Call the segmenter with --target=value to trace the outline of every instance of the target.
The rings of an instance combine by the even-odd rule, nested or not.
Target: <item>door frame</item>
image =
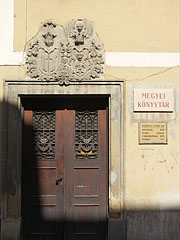
[[[122,218],[124,211],[124,132],[123,134],[124,124],[123,118],[124,114],[124,92],[123,81],[96,81],[82,82],[80,83],[76,82],[68,86],[61,86],[56,82],[45,82],[21,80],[4,80],[4,87],[3,110],[3,125],[2,138],[3,140],[1,170],[2,168],[1,179],[2,185],[1,194],[2,198],[1,221],[1,239],[4,240],[8,239],[17,240],[21,239],[21,180],[22,144],[22,130],[23,108],[21,102],[21,98],[27,96],[39,96],[46,97],[50,95],[56,96],[75,95],[109,95],[109,177],[109,201],[108,218]]]
[[[34,226],[28,216],[28,210],[30,206],[34,209],[38,209],[36,207],[51,205],[53,200],[46,202],[39,199],[41,198],[29,200],[29,198],[24,201],[23,196],[29,195],[29,190],[32,190],[31,185],[35,187],[36,194],[39,194],[39,185],[37,181],[38,174],[37,170],[39,167],[44,170],[49,167],[52,168],[52,162],[53,160],[53,167],[56,167],[56,178],[53,180],[55,185],[55,180],[62,176],[63,180],[56,189],[56,193],[58,198],[58,203],[56,200],[56,213],[55,215],[60,217],[61,221],[55,220],[56,227],[56,233],[61,239],[63,235],[71,239],[70,230],[72,230],[71,223],[72,215],[80,206],[82,211],[85,205],[92,208],[99,205],[98,212],[100,221],[99,232],[96,234],[107,234],[107,214],[108,192],[108,108],[109,95],[82,95],[71,96],[73,95],[39,96],[27,96],[22,96],[21,101],[24,111],[24,117],[23,121],[24,125],[22,151],[23,151],[22,174],[22,211],[26,212],[22,218],[22,230],[24,234],[27,233],[30,223]],[[89,160],[87,159],[80,160],[74,155],[75,153],[75,132],[69,130],[68,126],[75,129],[75,114],[76,110],[82,111],[87,110],[93,111],[97,110],[98,114],[97,122],[98,126],[98,156],[94,159]],[[56,139],[55,156],[50,159],[38,159],[32,156],[30,157],[31,161],[27,161],[31,153],[32,149],[31,145],[33,136],[33,111],[42,111],[40,110],[54,111],[56,116],[55,125],[55,137]],[[74,184],[77,180],[78,175],[76,175],[76,180],[73,184],[73,175],[75,178],[75,170],[89,170],[94,171],[98,169],[98,175],[100,182],[96,183],[92,182],[93,186],[99,185],[99,190],[97,190],[96,197],[91,193],[89,200],[91,200],[88,204],[87,200],[87,195],[83,197],[83,192],[78,200],[78,193],[72,194]],[[32,167],[36,169],[35,178],[31,179],[32,173],[30,173]],[[33,179],[37,179],[35,185],[31,184]],[[72,204],[72,199],[76,200],[76,204]],[[41,212],[41,208],[39,208],[39,215]],[[46,165],[49,161],[51,165]],[[69,190],[69,185],[71,185],[71,190]],[[49,220],[45,219],[43,220],[48,222]],[[51,191],[52,189],[52,181],[51,183]],[[57,229],[62,229],[59,232]],[[84,165],[85,161],[87,165]],[[71,171],[73,167],[74,171]],[[92,202],[92,196],[94,198]],[[70,218],[70,224],[68,221]],[[93,211],[92,209],[89,214]],[[38,102],[38,107],[36,104]]]

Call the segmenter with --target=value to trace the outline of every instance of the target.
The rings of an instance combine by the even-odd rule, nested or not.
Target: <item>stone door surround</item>
[[[120,218],[123,211],[123,167],[124,163],[123,159],[123,81],[112,82],[114,81],[83,81],[66,86],[59,86],[58,82],[47,82],[19,80],[5,80],[4,85],[3,122],[3,148],[2,171],[2,179],[3,183],[2,192],[2,239],[8,239],[7,234],[10,240],[20,240],[21,212],[21,174],[22,130],[23,108],[21,102],[21,98],[28,96],[41,96],[45,97],[47,96],[84,95],[82,96],[91,95],[105,95],[109,97],[109,216]]]

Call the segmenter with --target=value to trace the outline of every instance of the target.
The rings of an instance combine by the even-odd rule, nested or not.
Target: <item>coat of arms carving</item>
[[[58,81],[62,85],[67,85],[71,82],[76,81],[89,81],[95,79],[102,79],[104,71],[104,48],[102,43],[94,30],[93,24],[89,20],[83,19],[76,20],[72,20],[67,23],[65,27],[60,26],[50,21],[44,23],[38,34],[28,43],[26,54],[27,75],[32,79],[43,81]]]

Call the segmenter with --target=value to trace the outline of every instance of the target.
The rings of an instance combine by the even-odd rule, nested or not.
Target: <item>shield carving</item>
[[[104,49],[102,43],[94,31],[93,25],[89,20],[83,19],[79,19],[75,20],[71,20],[64,28],[50,21],[44,23],[40,31],[29,43],[27,49],[27,59],[26,57],[27,72],[28,76],[36,80],[45,81],[58,81],[63,84],[68,82],[75,81],[83,81],[87,80],[100,79],[103,77],[104,65]]]
[[[56,49],[51,52],[48,52],[43,49],[39,49],[38,64],[38,68],[41,73],[41,74],[46,75],[51,75],[55,73],[56,73],[57,70],[59,65],[59,49]]]

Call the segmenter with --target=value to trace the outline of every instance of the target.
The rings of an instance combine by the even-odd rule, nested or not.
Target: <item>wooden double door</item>
[[[93,240],[103,240],[107,239],[107,206],[108,184],[107,180],[108,170],[108,151],[107,146],[108,134],[107,129],[108,125],[107,120],[107,99],[103,98],[79,98],[41,99],[23,99],[24,109],[23,148],[22,189],[22,214],[23,220],[22,229],[23,239],[36,240]]]

